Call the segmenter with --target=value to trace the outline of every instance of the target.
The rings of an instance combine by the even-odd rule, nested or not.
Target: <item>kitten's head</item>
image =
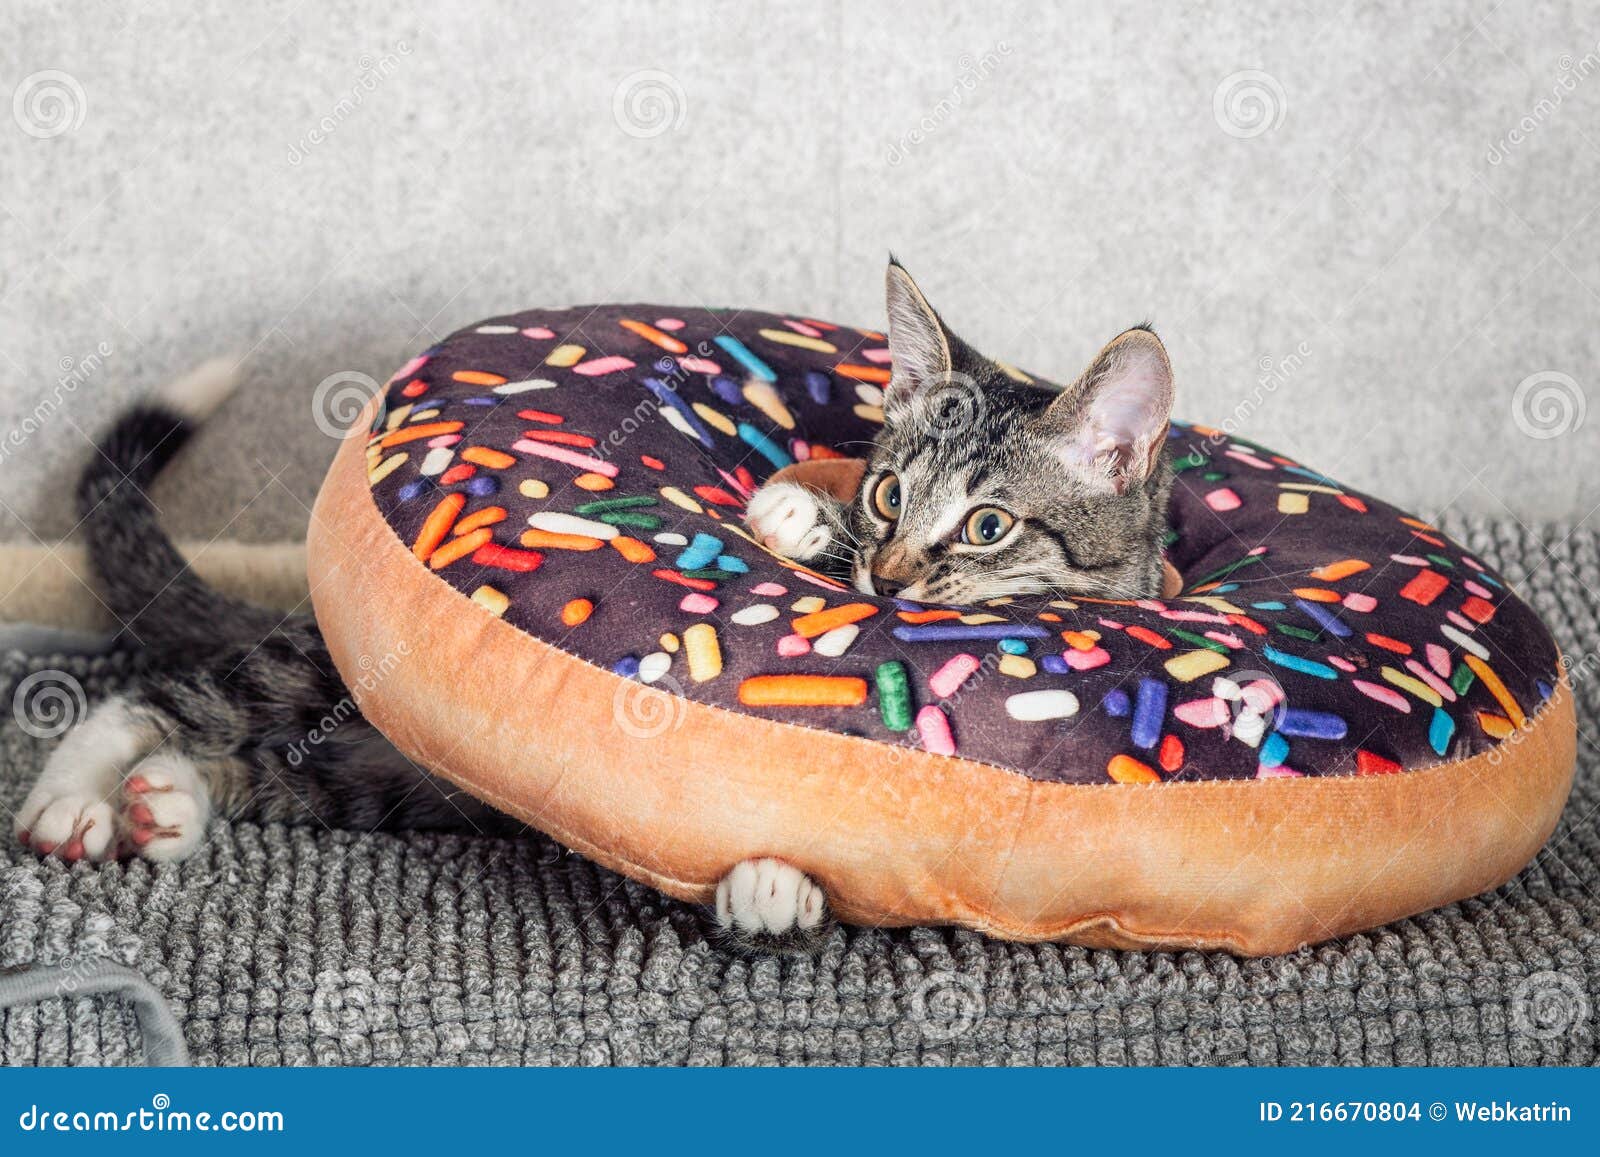
[[[1062,390],[1031,383],[1025,376],[977,353],[946,327],[905,269],[892,259],[886,276],[893,375],[885,393],[885,422],[850,513],[850,528],[859,543],[852,579],[858,590],[927,602],[970,603],[1007,595],[1050,592],[1114,598],[1148,597],[1159,593],[1170,471],[1162,458],[1173,394],[1171,368],[1160,340],[1146,327],[1128,330],[1106,345],[1075,383]]]

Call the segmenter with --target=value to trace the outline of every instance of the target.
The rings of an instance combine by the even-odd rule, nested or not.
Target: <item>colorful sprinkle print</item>
[[[456,615],[491,615],[614,673],[720,708],[1001,766],[1039,780],[1135,785],[1187,780],[1393,774],[1479,753],[1517,735],[1556,683],[1557,648],[1538,619],[1493,573],[1431,526],[1264,448],[1201,426],[1174,426],[1168,451],[1177,472],[1168,555],[1186,579],[1179,597],[1131,602],[1034,598],[953,609],[869,598],[766,552],[745,534],[741,510],[762,479],[788,463],[860,453],[880,424],[888,358],[882,334],[803,318],[746,312],[617,305],[515,314],[462,331],[412,361],[389,383],[367,445],[367,473],[377,505],[416,559],[464,595]]]

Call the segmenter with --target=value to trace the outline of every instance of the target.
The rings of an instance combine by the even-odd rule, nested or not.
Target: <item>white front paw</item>
[[[782,861],[771,857],[741,861],[720,882],[715,893],[716,915],[719,927],[742,947],[759,951],[806,951],[812,949],[828,915],[825,892],[802,871]]]
[[[817,557],[825,551],[831,539],[831,533],[823,518],[821,505],[816,495],[805,487],[792,483],[773,483],[760,488],[751,499],[746,511],[746,520],[754,536],[769,549],[788,558],[803,561]]]

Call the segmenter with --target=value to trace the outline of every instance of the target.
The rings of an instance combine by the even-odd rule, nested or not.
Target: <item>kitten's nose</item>
[[[893,597],[899,594],[908,584],[902,581],[877,574],[872,574],[872,583],[875,590],[879,595],[886,597]]]

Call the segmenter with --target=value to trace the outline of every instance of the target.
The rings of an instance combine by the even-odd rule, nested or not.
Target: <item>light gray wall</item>
[[[454,3],[414,8],[387,0],[216,5],[6,0],[0,23],[0,430],[13,433],[0,464],[0,536],[60,535],[73,524],[64,502],[90,436],[130,393],[219,350],[247,349],[249,386],[158,493],[169,516],[185,533],[297,537],[332,444],[310,420],[315,384],[342,369],[382,376],[420,347],[479,316],[519,307],[621,298],[772,306],[878,325],[884,253],[897,250],[955,326],[984,350],[1053,376],[1071,375],[1102,341],[1135,320],[1152,317],[1173,351],[1183,416],[1237,429],[1430,516],[1447,506],[1524,519],[1581,519],[1600,502],[1600,412],[1578,424],[1600,354],[1600,14],[1575,0],[1504,4],[1132,4],[1034,7],[961,3],[735,5]],[[90,366],[83,386],[59,386],[68,358]]]

